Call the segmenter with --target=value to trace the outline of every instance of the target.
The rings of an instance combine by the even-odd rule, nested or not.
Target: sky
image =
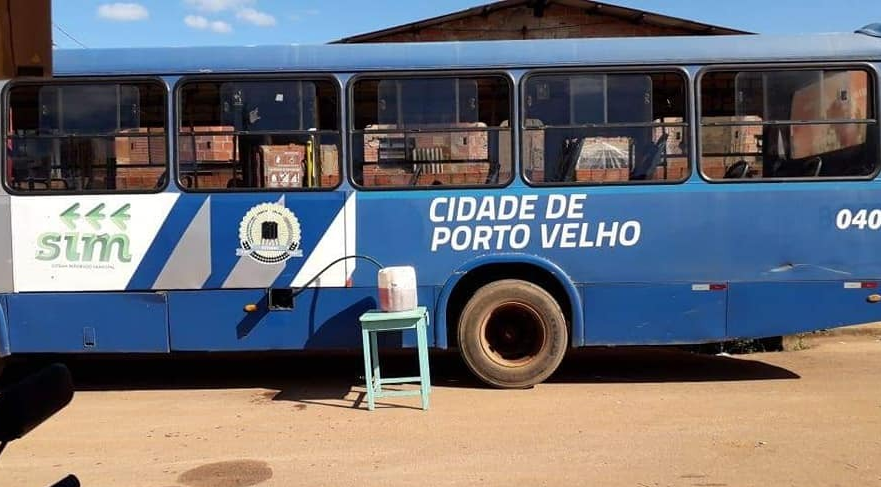
[[[53,41],[58,48],[230,45],[317,44],[490,3],[486,0],[212,0],[137,0],[118,2],[103,0],[52,0]],[[850,32],[871,22],[881,22],[881,0],[607,0],[606,2],[697,21],[760,33]]]

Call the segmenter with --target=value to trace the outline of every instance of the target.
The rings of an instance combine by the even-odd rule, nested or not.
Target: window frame
[[[408,70],[400,71],[382,71],[360,72],[350,77],[346,87],[347,96],[346,103],[347,112],[346,129],[346,137],[348,146],[346,166],[348,183],[358,191],[434,191],[476,189],[503,189],[511,185],[517,178],[516,159],[515,154],[517,150],[516,128],[513,123],[516,117],[516,104],[517,88],[516,83],[510,72],[496,69],[488,70],[474,70],[461,69],[442,71],[435,70],[419,71]],[[510,175],[507,179],[496,184],[453,184],[433,186],[367,186],[357,183],[354,178],[354,160],[352,149],[356,132],[364,133],[364,130],[355,130],[354,86],[356,82],[363,80],[401,80],[417,78],[465,78],[468,77],[474,78],[483,77],[497,77],[505,81],[508,86],[509,100],[509,124],[511,160]],[[496,126],[494,130],[501,132]]]
[[[204,194],[217,193],[245,193],[249,194],[272,193],[294,193],[331,192],[337,190],[341,185],[344,179],[343,173],[345,152],[344,146],[345,132],[343,124],[344,109],[343,105],[342,92],[338,78],[330,73],[312,73],[286,72],[275,74],[260,73],[248,74],[220,73],[192,74],[180,77],[176,82],[173,89],[174,103],[174,136],[172,142],[172,146],[174,161],[174,183],[179,190],[186,193]],[[339,176],[335,185],[323,187],[281,188],[248,188],[244,187],[224,188],[192,188],[185,185],[181,182],[180,138],[183,118],[182,89],[187,83],[212,82],[222,83],[232,81],[250,82],[255,81],[281,82],[288,81],[292,82],[303,81],[327,81],[332,85],[337,101],[337,113],[338,158],[337,165]]]
[[[84,85],[93,85],[134,84],[138,83],[147,84],[154,84],[162,88],[163,96],[164,123],[165,135],[164,139],[166,157],[163,165],[155,165],[164,168],[165,177],[161,178],[162,184],[151,189],[95,190],[91,191],[59,189],[37,189],[24,191],[12,187],[9,183],[7,175],[8,159],[7,152],[4,148],[0,157],[0,177],[4,191],[11,195],[20,196],[81,195],[120,195],[143,194],[156,194],[164,192],[168,189],[171,180],[167,176],[171,169],[173,156],[169,146],[171,125],[170,118],[172,114],[169,108],[170,88],[166,80],[159,76],[134,76],[130,77],[116,76],[110,77],[88,76],[74,76],[43,79],[34,78],[12,79],[3,87],[2,98],[2,107],[4,115],[0,121],[0,137],[5,145],[9,138],[7,132],[7,117],[12,89],[17,86]]]
[[[695,126],[696,138],[696,148],[695,159],[697,172],[703,181],[712,184],[752,184],[793,182],[798,183],[846,182],[870,181],[876,179],[881,171],[881,114],[881,105],[879,83],[881,76],[876,66],[869,62],[797,62],[791,63],[769,62],[767,63],[742,63],[707,65],[700,68],[694,77],[695,115],[697,122]],[[877,142],[875,154],[876,160],[875,169],[871,174],[863,176],[844,176],[769,178],[745,178],[723,179],[709,178],[704,172],[702,138],[703,125],[702,120],[702,82],[705,75],[716,72],[760,72],[801,71],[848,71],[865,71],[869,78],[868,86],[871,90],[872,103],[868,105],[874,109],[874,123],[867,118],[864,124],[868,131],[873,128]],[[822,123],[804,123],[803,125],[826,125]],[[743,124],[748,127],[760,124]]]
[[[523,139],[528,129],[525,125],[527,108],[525,103],[528,81],[535,76],[560,75],[589,75],[666,74],[675,74],[682,78],[684,90],[684,121],[679,126],[683,127],[683,131],[689,138],[695,135],[692,107],[695,94],[692,84],[692,78],[687,68],[681,65],[641,66],[621,66],[612,65],[571,68],[538,68],[529,70],[521,77],[519,90],[520,104],[518,131],[519,176],[527,186],[537,188],[564,187],[595,187],[677,185],[684,184],[693,176],[696,163],[692,141],[686,144],[687,152],[684,156],[686,163],[686,173],[684,178],[663,180],[644,180],[601,182],[582,181],[564,182],[535,182],[526,176]],[[634,126],[643,126],[648,127],[674,124],[632,123],[612,123],[610,124],[584,124],[584,126],[595,125],[603,125],[611,127]]]

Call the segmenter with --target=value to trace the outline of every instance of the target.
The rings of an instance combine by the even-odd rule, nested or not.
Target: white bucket
[[[381,310],[386,312],[403,311],[411,310],[417,308],[417,286],[415,268],[411,266],[399,266],[395,267],[388,267],[381,269],[378,273],[378,283],[379,305]]]

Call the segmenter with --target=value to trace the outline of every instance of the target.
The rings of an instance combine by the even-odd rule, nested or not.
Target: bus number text
[[[860,209],[855,212],[848,209],[843,209],[838,212],[836,219],[836,226],[841,230],[845,230],[849,228],[856,228],[862,230],[867,228],[871,230],[877,230],[881,229],[881,209],[876,209],[870,210],[864,209]]]

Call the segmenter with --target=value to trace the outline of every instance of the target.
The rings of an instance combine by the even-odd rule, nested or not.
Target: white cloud
[[[302,20],[304,16],[313,16],[317,15],[321,12],[317,9],[311,8],[313,9],[307,9],[298,14],[293,14],[288,17],[294,21],[298,21]]]
[[[148,11],[143,5],[136,3],[114,3],[110,4],[103,4],[98,7],[97,15],[102,18],[115,21],[137,21],[146,19],[150,16]]]
[[[212,21],[209,27],[213,32],[220,33],[228,33],[232,31],[232,27],[229,23],[222,21]]]
[[[194,15],[187,15],[184,19],[184,23],[189,27],[200,30],[210,30],[217,33],[228,33],[232,31],[232,27],[229,23],[222,21],[212,21],[202,16]]]
[[[254,3],[255,0],[184,0],[185,4],[196,9],[197,10],[205,12],[219,12],[223,11],[243,8]]]
[[[204,29],[208,27],[209,23],[208,19],[204,17],[195,15],[187,15],[184,19],[184,23],[188,26],[192,28],[199,29]]]
[[[236,17],[239,19],[252,24],[263,27],[276,25],[276,20],[272,15],[250,8],[243,8],[237,12]]]

